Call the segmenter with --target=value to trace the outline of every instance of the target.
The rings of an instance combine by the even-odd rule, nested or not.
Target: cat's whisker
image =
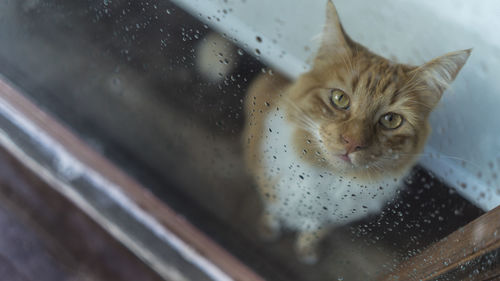
[[[311,128],[312,130],[319,129],[319,125],[310,118],[306,117],[308,116],[299,115],[298,116],[294,116],[294,117],[296,121],[300,121],[300,125],[305,125],[304,129],[308,129],[308,132]]]
[[[417,154],[407,153],[399,153],[401,154],[410,156],[425,157],[432,157],[439,158],[441,157],[459,161],[462,161],[468,164],[470,164],[474,166],[479,169],[481,169],[481,165],[480,167],[478,164],[471,161],[463,158],[461,157],[453,156],[440,153],[421,153]]]
[[[383,166],[382,168],[381,163],[375,162],[368,165],[367,170],[368,168],[369,173],[367,173],[368,179],[369,177],[370,182],[375,182],[373,175],[383,173],[384,171]]]
[[[375,162],[376,163],[372,163],[371,167],[379,171],[383,171],[383,166],[382,168],[381,163]]]
[[[285,100],[287,104],[288,105],[297,113],[292,116],[297,120],[295,121],[299,121],[299,125],[302,125],[302,128],[311,133],[315,133],[315,131],[319,130],[319,124],[312,119],[308,114],[307,112],[297,106],[294,102],[287,98]]]
[[[453,156],[440,153],[397,153],[392,156],[384,156],[382,155],[377,157],[378,159],[391,161],[398,160],[398,158],[394,156],[405,157],[432,157],[439,158],[441,157],[458,161],[462,161],[465,163],[473,165],[476,168],[481,169],[481,168],[478,164],[471,161],[463,158],[461,157]],[[371,163],[371,165],[376,166],[378,166],[379,161],[374,161],[376,162]]]
[[[341,56],[342,60],[348,71],[352,76],[356,76],[356,72],[351,60],[348,58],[344,56]]]
[[[478,164],[471,161],[463,158],[461,157],[453,156],[440,153],[396,153],[395,155],[406,157],[410,156],[413,157],[432,157],[439,158],[441,157],[459,161],[462,161],[468,164],[470,164],[476,167],[477,168],[481,169],[481,168]],[[399,159],[392,156],[379,156],[376,158],[380,159],[387,160],[395,160]]]
[[[432,110],[432,107],[429,105],[418,101],[412,100],[411,103],[413,104],[420,105],[430,110]]]

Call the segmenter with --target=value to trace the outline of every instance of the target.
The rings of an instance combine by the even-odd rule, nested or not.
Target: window
[[[286,5],[281,1],[129,1],[109,0],[76,2],[25,0],[3,2],[0,7],[0,73],[40,108],[53,116],[88,146],[140,184],[124,193],[149,206],[139,206],[142,218],[121,202],[123,212],[138,220],[137,226],[120,217],[122,213],[101,207],[100,193],[92,194],[64,163],[55,166],[66,178],[61,179],[80,192],[86,201],[107,219],[118,221],[131,239],[127,245],[144,260],[150,253],[157,258],[147,262],[160,273],[172,260],[168,248],[177,242],[154,227],[165,227],[173,236],[197,233],[186,242],[187,246],[199,237],[209,237],[212,253],[201,253],[212,266],[199,276],[210,279],[224,278],[209,270],[227,270],[213,253],[220,253],[225,258],[235,257],[245,274],[254,274],[268,280],[366,280],[396,272],[433,247],[444,247],[448,244],[434,244],[463,226],[474,231],[470,222],[499,205],[499,181],[497,177],[500,155],[496,118],[486,116],[494,113],[500,102],[494,93],[498,42],[489,30],[499,23],[492,12],[498,5],[491,0],[480,4],[408,1],[403,3],[337,0],[335,4],[346,32],[354,39],[379,54],[404,63],[418,64],[449,51],[474,47],[471,57],[431,117],[432,135],[416,166],[401,183],[401,187],[380,211],[335,227],[322,242],[318,262],[313,265],[301,263],[294,251],[294,231],[287,232],[275,242],[264,242],[259,237],[257,224],[263,208],[255,182],[244,163],[242,134],[246,123],[244,104],[247,91],[261,73],[293,79],[310,68],[321,40],[311,40],[312,35],[322,31],[325,9],[324,1],[294,1]],[[477,235],[491,245],[460,271],[433,269],[451,280],[460,274],[488,277],[498,261],[496,240]],[[168,210],[178,220],[186,219],[187,225],[161,220]],[[84,161],[92,169],[111,176],[117,170],[93,166]],[[173,256],[199,266],[200,260],[177,253]],[[370,208],[361,204],[349,211],[356,213]],[[333,202],[323,209],[332,213],[338,206]],[[50,158],[41,164],[52,168]],[[271,123],[270,131],[282,131]],[[357,190],[348,196],[357,197],[361,191]]]

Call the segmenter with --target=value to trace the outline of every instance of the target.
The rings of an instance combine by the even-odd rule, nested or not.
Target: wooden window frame
[[[176,274],[174,266],[184,268],[188,271],[199,270],[199,275],[214,280],[260,281],[264,279],[173,210],[145,188],[83,142],[78,137],[48,114],[40,109],[23,95],[4,78],[0,78],[0,144],[15,158],[54,188],[72,201],[113,236],[148,264],[161,276],[167,280],[176,280]],[[120,222],[107,215],[110,202],[129,214],[128,219],[141,223],[155,236],[160,237],[177,255],[176,263],[172,264],[162,251],[146,241],[140,241],[140,236],[130,236],[131,229],[125,229],[132,221]],[[108,196],[107,200],[93,200],[97,196]],[[86,179],[83,185],[81,178],[83,174]],[[99,201],[105,201],[101,207]],[[49,155],[51,159],[43,159]]]

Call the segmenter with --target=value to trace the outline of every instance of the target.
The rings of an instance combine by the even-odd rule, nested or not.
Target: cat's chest
[[[321,221],[333,221],[339,218],[350,220],[358,218],[364,214],[371,212],[377,212],[387,200],[394,196],[395,188],[398,182],[389,179],[373,182],[362,181],[355,178],[345,177],[320,166],[316,166],[305,160],[294,146],[293,137],[295,132],[293,126],[289,124],[282,112],[276,111],[269,114],[265,121],[264,127],[265,131],[262,142],[262,159],[265,173],[261,176],[267,177],[268,182],[272,184],[277,196],[277,208],[289,216],[292,212],[296,216],[315,216]]]

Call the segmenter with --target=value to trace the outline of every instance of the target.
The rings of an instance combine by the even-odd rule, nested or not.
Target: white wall
[[[421,163],[451,184],[464,196],[487,211],[500,204],[500,95],[497,84],[500,73],[500,1],[490,0],[477,1],[454,0],[334,0],[346,32],[355,40],[377,53],[404,63],[419,64],[447,52],[474,47],[472,55],[450,90],[446,92],[441,103],[431,117],[434,130]],[[305,70],[317,47],[324,19],[326,0],[174,0],[180,5],[213,27],[237,40],[241,47],[255,54],[255,49],[260,49],[262,61],[294,78]],[[256,36],[263,38],[261,44],[256,40]]]

